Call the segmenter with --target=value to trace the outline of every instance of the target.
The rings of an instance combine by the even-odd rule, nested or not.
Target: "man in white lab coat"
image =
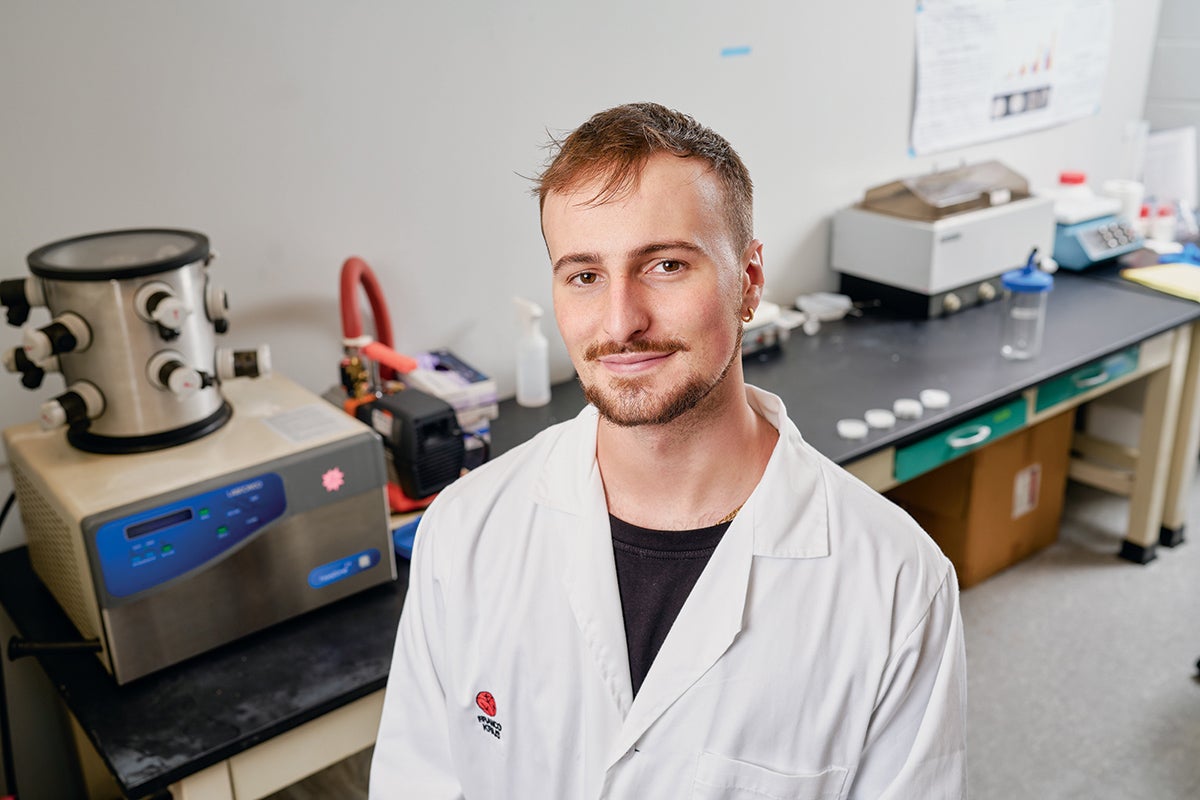
[[[590,404],[583,412],[469,474],[444,491],[422,519],[372,767],[371,798],[666,799],[961,798],[965,788],[965,664],[956,579],[951,565],[910,517],[806,445],[777,397],[745,385],[740,357],[741,331],[762,298],[762,244],[751,235],[751,179],[728,142],[688,117],[653,104],[633,104],[599,113],[565,139],[539,182],[543,231],[550,256],[556,319]]]

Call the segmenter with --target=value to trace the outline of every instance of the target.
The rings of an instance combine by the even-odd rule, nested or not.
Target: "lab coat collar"
[[[605,764],[605,770],[620,760],[648,729],[724,655],[742,629],[753,557],[816,558],[829,554],[824,479],[818,456],[803,443],[778,397],[747,386],[747,399],[781,434],[761,480],[725,534],[671,628],[635,700],[631,690],[626,640],[605,495],[595,453],[598,413],[587,407],[553,444],[534,489],[534,501],[580,520],[562,534],[571,536],[562,580],[572,611],[599,678],[619,718]]]
[[[738,520],[750,519],[753,530],[753,555],[766,557],[811,558],[828,556],[830,551],[825,476],[821,457],[804,442],[799,431],[788,417],[781,398],[747,384],[747,399],[751,406],[779,431],[779,438],[762,478],[739,514]],[[607,509],[595,453],[599,413],[589,404],[573,421],[568,423],[545,460],[534,488],[534,501],[541,505],[592,521],[599,516],[607,533]]]

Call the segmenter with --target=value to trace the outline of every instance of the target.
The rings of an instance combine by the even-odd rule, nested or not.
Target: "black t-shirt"
[[[731,523],[727,522],[701,529],[681,531],[659,531],[634,526],[610,515],[611,534],[624,621],[633,691],[636,695],[673,623],[721,538]]]

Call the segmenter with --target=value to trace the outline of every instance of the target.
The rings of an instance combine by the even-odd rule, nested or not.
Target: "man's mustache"
[[[639,353],[650,352],[667,354],[691,349],[683,341],[676,339],[662,339],[658,340],[644,339],[640,339],[622,343],[613,341],[593,343],[587,347],[584,353],[584,360],[593,361],[606,356],[630,353]]]

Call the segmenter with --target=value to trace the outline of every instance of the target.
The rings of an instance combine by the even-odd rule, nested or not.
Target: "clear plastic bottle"
[[[1033,358],[1039,354],[1043,338],[1047,304],[1050,291],[1053,286],[1053,277],[1037,268],[1037,251],[1035,247],[1024,268],[1012,270],[1003,274],[1002,282],[1005,292],[1003,308],[1003,326],[1001,352],[1005,358],[1017,360]]]
[[[543,311],[539,305],[523,298],[514,298],[523,326],[522,336],[517,343],[516,374],[516,401],[520,406],[535,407],[547,405],[551,398],[548,359],[548,341],[539,329]]]

